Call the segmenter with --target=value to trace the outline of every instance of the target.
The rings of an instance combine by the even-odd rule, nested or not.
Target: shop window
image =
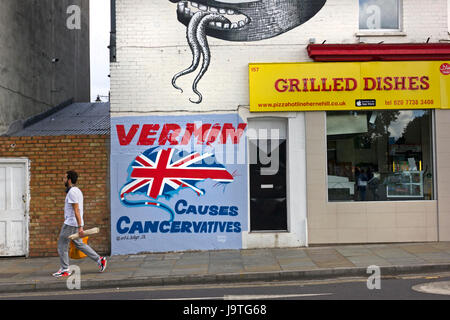
[[[363,111],[327,112],[327,151],[328,195],[329,201],[388,201],[411,200],[433,200],[433,160],[432,137],[432,110],[384,110],[382,111]]]
[[[359,30],[390,31],[399,31],[401,28],[401,0],[359,0]]]

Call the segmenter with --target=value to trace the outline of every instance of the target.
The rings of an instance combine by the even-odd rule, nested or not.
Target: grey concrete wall
[[[42,112],[72,97],[76,101],[90,101],[89,28],[89,0],[0,0],[0,134],[6,132],[10,124],[17,120],[22,120]],[[73,4],[78,5],[81,9],[81,30],[69,30],[65,24],[69,15],[66,9]],[[52,63],[53,58],[59,58],[58,63]]]

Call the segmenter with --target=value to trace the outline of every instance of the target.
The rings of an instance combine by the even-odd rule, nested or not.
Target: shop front
[[[449,169],[450,154],[446,150],[450,135],[448,128],[450,117],[449,107],[450,61],[378,61],[374,62],[352,62],[257,64],[249,64],[250,92],[250,111],[255,114],[305,113],[307,229],[309,244],[432,241],[444,241],[449,239],[450,217],[446,192]]]
[[[306,196],[304,149],[304,116],[299,112],[275,118],[265,115],[258,117],[249,113],[247,108],[237,113],[191,114],[168,116],[112,117],[111,152],[111,234],[112,254],[124,254],[144,252],[239,249],[244,248],[306,246]]]
[[[124,0],[117,3],[117,30],[115,62],[111,64],[111,241],[113,254],[174,251],[280,247],[298,247],[319,244],[450,240],[450,179],[446,179],[450,166],[450,151],[449,73],[450,48],[447,25],[441,17],[447,10],[447,1],[441,0],[430,6],[422,1],[306,1],[211,1],[168,1],[164,2]],[[197,177],[183,170],[201,169]]]

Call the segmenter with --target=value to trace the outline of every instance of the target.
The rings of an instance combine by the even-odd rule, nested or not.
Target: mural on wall
[[[227,184],[233,181],[233,177],[226,169],[223,165],[217,162],[213,154],[209,153],[200,154],[198,151],[190,152],[181,151],[171,148],[164,150],[157,148],[152,148],[137,156],[128,168],[129,176],[127,183],[123,186],[120,192],[120,199],[123,204],[130,207],[143,206],[156,206],[168,212],[170,216],[169,222],[174,221],[174,211],[169,207],[163,203],[154,201],[143,200],[139,201],[130,201],[126,199],[126,194],[143,194],[155,200],[161,197],[169,199],[183,188],[189,188],[199,195],[205,195],[205,191],[195,186],[196,184],[207,179],[212,179],[221,183]]]
[[[186,37],[192,53],[192,64],[187,68],[174,75],[172,82],[173,87],[183,92],[176,82],[179,77],[189,74],[197,70],[200,65],[200,61],[203,57],[201,68],[192,85],[192,89],[197,96],[197,100],[189,100],[197,104],[201,103],[203,98],[197,87],[199,82],[208,69],[211,61],[211,55],[207,39],[208,36],[228,41],[257,41],[278,36],[304,23],[313,17],[325,4],[327,0],[205,0],[191,1],[169,0],[177,5],[177,19],[187,27]]]
[[[237,114],[216,114],[212,115],[125,117],[112,117],[111,156],[111,232],[112,254],[126,254],[144,252],[158,252],[192,250],[235,249],[242,248],[242,232],[246,230],[248,218],[246,148],[245,130],[247,126]]]

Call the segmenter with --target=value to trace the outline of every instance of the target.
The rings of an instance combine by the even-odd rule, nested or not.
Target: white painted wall
[[[317,43],[334,43],[381,42],[387,43],[424,42],[430,37],[430,42],[450,39],[448,32],[447,0],[403,0],[403,32],[388,34],[381,36],[361,36],[358,32],[358,0],[328,0],[323,9],[310,20],[304,24],[275,38],[254,42],[231,42],[208,37],[212,58],[212,62],[207,73],[200,82],[199,88],[205,98],[201,105],[191,104],[187,99],[195,97],[191,88],[194,74],[180,78],[178,83],[184,90],[183,95],[171,86],[172,76],[190,65],[192,57],[186,38],[186,27],[176,20],[176,4],[167,1],[131,0],[117,0],[117,63],[111,64],[111,112],[136,112],[184,110],[188,111],[237,110],[238,105],[248,105],[248,62],[294,62],[309,61],[306,50],[310,38],[314,38]]]

